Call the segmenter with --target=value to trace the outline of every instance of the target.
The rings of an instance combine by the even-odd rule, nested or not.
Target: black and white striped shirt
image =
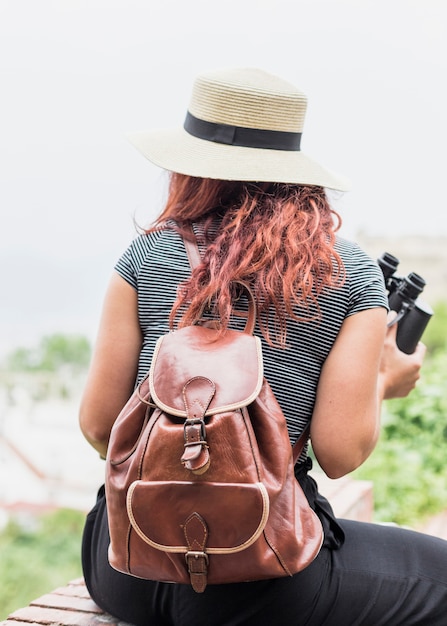
[[[265,375],[286,417],[291,443],[295,442],[312,416],[317,386],[322,366],[335,340],[345,318],[360,311],[377,307],[387,307],[387,300],[383,278],[378,265],[355,244],[337,237],[336,248],[344,264],[346,275],[345,283],[340,287],[328,289],[318,297],[321,314],[319,319],[305,322],[289,321],[287,331],[287,349],[273,348],[262,339]],[[168,317],[175,299],[177,286],[189,276],[190,268],[182,239],[172,229],[137,236],[115,266],[115,270],[138,292],[138,314],[143,336],[143,344],[139,360],[138,381],[142,379],[149,369],[154,346],[160,335],[169,332]]]

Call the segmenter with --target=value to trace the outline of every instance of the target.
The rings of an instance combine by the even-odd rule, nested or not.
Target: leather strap
[[[194,511],[184,523],[183,528],[188,547],[185,557],[192,587],[198,593],[202,593],[205,589],[207,585],[207,579],[209,558],[206,552],[206,546],[209,534],[207,524],[201,515]]]
[[[183,238],[184,243],[190,265],[192,271],[201,263],[201,257],[197,242],[196,237],[191,224],[185,224],[182,229],[188,233],[188,238]],[[255,302],[254,295],[249,286],[245,283],[241,282],[241,283],[247,291],[249,303],[249,313],[245,330],[245,332],[249,332],[249,334],[253,334],[256,315],[256,309],[251,310],[251,303],[255,308]],[[296,442],[293,447],[293,464],[295,465],[301,454],[308,440],[310,432],[310,425],[307,425]]]
[[[298,439],[295,443],[293,447],[293,464],[295,465],[301,454],[306,444],[309,437],[310,431],[310,425],[308,424]]]
[[[193,230],[191,224],[183,225],[183,230],[186,231],[191,239],[183,237],[183,240],[191,270],[194,270],[201,262],[201,257],[196,238]]]
[[[197,242],[197,240],[191,224],[183,224],[183,231],[187,233],[187,237],[182,237],[188,258],[189,263],[192,271],[201,263],[201,257]],[[234,312],[235,315],[239,315],[243,317],[247,317],[247,320],[244,332],[252,335],[254,331],[256,320],[256,303],[254,295],[249,285],[243,281],[234,281],[242,286],[247,294],[248,302],[248,315],[242,313]]]

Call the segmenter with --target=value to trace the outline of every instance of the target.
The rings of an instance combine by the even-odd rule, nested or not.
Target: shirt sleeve
[[[350,295],[349,308],[347,314],[349,316],[364,310],[373,308],[382,307],[389,310],[388,301],[383,275],[377,263],[372,260],[358,245],[354,245],[350,256],[348,273],[350,284]]]
[[[120,258],[115,265],[115,271],[135,289],[137,289],[137,267],[135,266],[134,259],[132,253],[132,244],[123,254]]]
[[[115,271],[135,289],[138,289],[138,281],[141,269],[160,235],[160,232],[150,232],[152,233],[139,235],[134,239],[119,259],[115,265]]]

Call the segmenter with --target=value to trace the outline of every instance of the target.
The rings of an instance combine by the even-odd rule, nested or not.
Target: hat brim
[[[300,151],[291,151],[242,147],[218,143],[197,138],[181,129],[168,129],[131,133],[127,135],[128,140],[152,163],[164,169],[182,174],[204,178],[247,181],[287,183],[318,186],[341,191],[348,191],[351,187],[349,180],[323,167]]]

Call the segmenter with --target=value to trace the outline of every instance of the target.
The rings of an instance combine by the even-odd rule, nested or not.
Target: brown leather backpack
[[[141,578],[178,583],[190,583],[196,592],[203,592],[208,584],[239,582],[289,576],[305,568],[318,555],[323,539],[321,523],[311,508],[294,474],[294,463],[302,451],[308,432],[303,435],[292,450],[284,416],[263,373],[261,341],[252,334],[255,321],[255,300],[251,297],[245,332],[227,330],[222,336],[213,328],[200,325],[186,327],[161,337],[156,345],[149,374],[138,387],[117,419],[111,433],[106,462],[106,490],[110,535],[109,562],[116,570]]]

